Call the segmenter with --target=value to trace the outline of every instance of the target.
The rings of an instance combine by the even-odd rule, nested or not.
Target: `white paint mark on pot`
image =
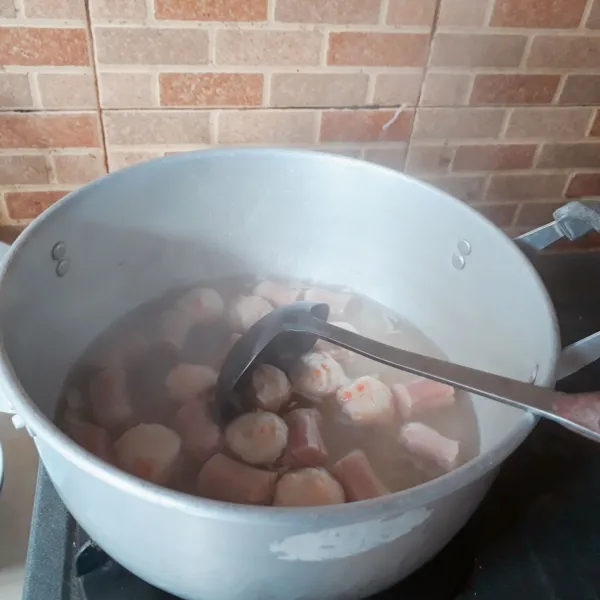
[[[405,513],[391,519],[382,519],[292,536],[271,544],[269,549],[281,560],[292,561],[315,562],[333,559],[340,559],[366,552],[381,545],[395,540],[405,535],[426,521],[432,511],[423,507]]]

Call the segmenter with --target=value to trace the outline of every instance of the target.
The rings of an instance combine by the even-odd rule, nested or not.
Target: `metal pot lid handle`
[[[559,208],[553,213],[554,221],[515,238],[515,242],[524,250],[543,250],[563,238],[574,241],[583,237],[594,231],[600,232],[600,202],[594,201],[573,201]],[[556,375],[557,380],[567,377],[599,359],[600,359],[600,332],[597,332],[574,343],[563,350],[557,366]]]

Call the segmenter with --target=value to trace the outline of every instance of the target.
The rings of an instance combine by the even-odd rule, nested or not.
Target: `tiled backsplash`
[[[0,0],[0,223],[23,225],[71,189],[114,169],[166,154],[219,145],[278,145],[321,148],[386,164],[433,183],[471,204],[500,225],[514,232],[544,223],[565,198],[600,195],[600,0]]]

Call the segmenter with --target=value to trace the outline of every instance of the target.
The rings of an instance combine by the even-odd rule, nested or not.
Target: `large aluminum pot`
[[[532,415],[482,399],[475,400],[481,443],[481,455],[455,471],[419,487],[381,499],[320,509],[280,509],[233,505],[195,498],[145,483],[98,460],[71,441],[52,424],[57,397],[67,371],[91,340],[122,314],[178,284],[251,272],[347,285],[394,309],[420,328],[455,362],[541,385],[553,385],[560,345],[553,308],[538,275],[511,240],[478,213],[442,192],[396,172],[352,159],[301,151],[244,149],[211,151],[174,156],[130,168],[101,179],[61,200],[26,230],[9,253],[0,284],[0,390],[33,436],[43,462],[66,507],[94,540],[127,569],[156,586],[188,600],[342,599],[363,598],[407,576],[443,547],[472,514],[494,478],[497,467],[521,443],[535,423]]]

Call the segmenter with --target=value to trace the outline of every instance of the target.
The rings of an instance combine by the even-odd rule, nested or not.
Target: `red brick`
[[[580,173],[574,175],[569,184],[565,195],[570,198],[576,198],[590,196],[600,196],[600,173]]]
[[[436,187],[444,191],[450,195],[466,202],[476,202],[480,200],[483,193],[483,189],[486,179],[484,175],[466,176],[420,176],[419,178]]]
[[[265,21],[267,17],[267,0],[155,0],[156,19],[171,20],[223,21]]]
[[[184,73],[163,73],[159,75],[160,91],[160,101],[163,106],[257,106],[262,105],[263,85],[263,74],[211,73],[200,74]]]
[[[445,144],[437,145],[427,145],[421,146],[411,142],[407,158],[406,167],[406,173],[447,173],[455,153],[455,148]]]
[[[277,0],[275,10],[275,20],[283,22],[306,23],[355,24],[377,24],[380,12],[381,0]]]
[[[406,26],[431,26],[433,22],[437,0],[390,0],[387,17],[387,24],[399,27]]]
[[[33,219],[42,213],[68,193],[68,191],[34,191],[32,192],[7,192],[5,195],[5,201],[8,211],[9,217],[13,219]]]
[[[559,104],[589,105],[600,104],[600,75],[577,75],[568,75],[565,84],[558,100]]]
[[[334,110],[323,112],[320,138],[322,142],[365,142],[388,141],[407,141],[410,135],[414,113],[410,110],[406,110],[400,113],[390,126],[386,126],[394,119],[395,111],[391,110],[346,110],[338,111]]]
[[[522,205],[517,218],[516,225],[529,228],[535,228],[546,224],[552,221],[554,211],[564,205],[565,201],[558,201],[554,202],[527,202]]]
[[[590,131],[590,135],[594,137],[600,137],[600,110],[596,110],[596,116],[592,125],[592,129]]]
[[[342,32],[330,34],[330,42],[328,60],[329,65],[364,66],[423,66],[426,60],[428,44],[428,35],[424,34],[402,33],[379,33]]]
[[[491,145],[487,146],[477,145],[461,146],[457,148],[452,167],[452,171],[486,171],[520,169],[526,169],[532,167],[537,145],[521,144],[519,145]]]
[[[0,155],[0,185],[38,184],[50,183],[50,175],[47,162],[45,156],[14,155]]]
[[[60,184],[84,184],[94,180],[106,174],[106,168],[103,154],[99,151],[92,153],[75,155],[59,154],[52,156],[56,177],[56,181]]]
[[[591,0],[593,1],[593,5],[585,26],[589,29],[595,30],[600,29],[600,1],[596,0]]]
[[[0,64],[5,65],[38,66],[86,66],[90,64],[86,31],[82,29],[36,28],[18,28],[2,27],[0,31]]]
[[[50,148],[73,147],[96,147],[100,146],[98,117],[95,115],[81,113],[68,115],[43,113],[21,114],[17,115],[8,113],[0,115],[0,148]]]
[[[572,35],[536,35],[527,61],[527,67],[578,69],[597,69],[600,62],[600,37]]]
[[[499,198],[511,200],[518,199],[530,199],[556,197],[561,195],[567,180],[567,175],[562,173],[550,174],[492,174],[487,194],[487,198],[492,199],[499,199]]]
[[[384,166],[398,170],[403,172],[406,158],[406,146],[399,148],[374,148],[366,149],[364,155],[365,160]]]
[[[24,10],[25,16],[29,18],[83,20],[86,18],[85,5],[85,0],[23,0]]]
[[[583,15],[587,0],[496,0],[490,24],[494,26],[534,28],[574,28],[578,27]]]
[[[471,105],[481,104],[490,105],[523,104],[546,104],[552,102],[560,81],[560,75],[532,75],[510,74],[481,74],[476,75],[470,101]]]
[[[446,108],[418,108],[413,134],[414,139],[423,139],[440,140],[453,139],[462,140],[488,138],[494,138],[499,135],[506,115],[506,110],[501,108],[475,108],[450,107]]]
[[[485,21],[490,0],[441,0],[438,22],[439,27],[453,26],[454,27],[484,27]]]
[[[481,214],[496,225],[500,227],[506,227],[511,225],[514,219],[518,205],[519,204],[491,204],[479,205],[473,207]]]
[[[537,164],[538,168],[589,168],[600,167],[600,143],[550,143],[544,145]]]

